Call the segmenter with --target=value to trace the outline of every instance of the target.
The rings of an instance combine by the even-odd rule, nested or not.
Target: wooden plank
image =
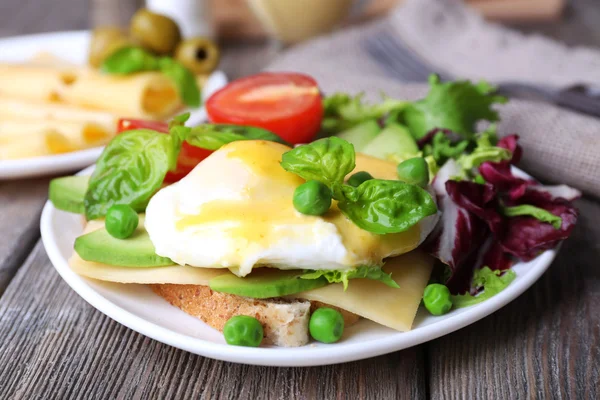
[[[33,247],[39,236],[39,220],[40,212],[46,198],[48,179],[17,181],[0,181],[0,297],[14,275]]]
[[[111,320],[87,304],[65,284],[50,264],[40,243],[15,278],[0,301],[0,392],[4,398],[24,399],[35,398],[205,398],[239,399],[340,398],[400,398],[425,399],[425,382],[421,348],[416,348],[367,360],[333,366],[306,368],[281,368],[248,366],[211,360],[169,347],[138,334]]]
[[[528,291],[501,310],[477,323],[433,342],[428,347],[428,374],[432,398],[476,398],[507,399],[544,398],[587,399],[599,398],[600,368],[600,272],[598,265],[600,254],[600,204],[589,200],[579,200],[581,218],[572,236],[564,245],[556,260],[543,277]]]

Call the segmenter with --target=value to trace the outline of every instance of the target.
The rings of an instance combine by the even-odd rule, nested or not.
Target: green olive
[[[196,74],[206,74],[215,70],[219,62],[220,54],[218,47],[212,40],[200,37],[196,37],[184,40],[178,45],[175,54],[175,58],[186,67]]]
[[[139,222],[139,217],[136,211],[128,205],[118,204],[110,207],[107,212],[105,222],[105,228],[110,235],[118,239],[127,239],[132,235],[138,226]]]
[[[133,45],[133,41],[128,37],[124,31],[117,27],[106,26],[108,27],[100,27],[93,30],[90,45],[88,60],[89,64],[94,67],[99,67],[106,58],[119,49],[128,46]]]
[[[144,47],[160,55],[167,55],[172,54],[181,39],[180,29],[174,20],[164,15],[154,13],[143,7],[135,13],[130,22],[130,35]]]
[[[293,204],[296,210],[301,213],[307,215],[323,215],[331,207],[332,199],[331,191],[327,186],[320,182],[315,180],[311,180],[297,187],[293,196]]]

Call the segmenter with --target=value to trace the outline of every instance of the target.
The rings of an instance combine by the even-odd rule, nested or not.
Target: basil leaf
[[[436,204],[429,193],[418,186],[398,181],[373,179],[366,181],[357,187],[351,198],[347,197],[339,201],[338,206],[343,213],[358,226],[367,231],[378,234],[396,233],[405,231],[426,217],[434,214],[438,211]]]
[[[102,71],[110,74],[125,75],[138,72],[158,70],[159,67],[157,58],[147,51],[139,47],[126,47],[120,49],[113,53],[103,62],[101,67]]]
[[[158,62],[160,71],[168,77],[174,82],[183,101],[187,105],[191,107],[199,107],[201,103],[201,95],[199,87],[194,74],[184,66],[170,57],[162,57]]]
[[[191,115],[191,113],[187,112],[188,113],[181,114],[174,117],[173,118],[169,123],[169,128],[171,128],[175,126],[184,126],[185,124],[189,119]]]
[[[329,186],[335,193],[340,191],[335,190],[343,181],[346,175],[355,169],[355,154],[353,145],[342,139],[335,137],[329,137],[304,145],[295,148],[283,154],[281,165],[286,171],[294,173],[306,180],[317,180]]]
[[[216,150],[224,145],[235,141],[246,140],[264,140],[287,144],[286,142],[277,135],[265,129],[254,127],[223,124],[203,124],[196,127],[192,128],[190,133],[186,140],[190,144],[194,146],[209,150]]]
[[[391,274],[386,273],[380,266],[360,266],[354,269],[342,271],[338,270],[306,270],[304,274],[299,277],[302,279],[318,279],[322,277],[325,277],[329,283],[343,283],[344,290],[347,290],[348,284],[350,279],[362,278],[380,281],[388,286],[395,288],[399,288],[399,285],[391,278]]]
[[[562,218],[553,214],[546,210],[532,205],[517,205],[519,206],[505,207],[501,207],[502,214],[508,217],[523,216],[530,216],[539,220],[543,222],[549,223],[556,229],[560,229],[562,225]]]
[[[126,131],[115,137],[107,146],[102,153],[98,161],[84,198],[85,213],[88,220],[100,218],[105,215],[108,209],[115,204],[128,204],[137,211],[143,211],[151,197],[161,185],[169,168],[176,160],[174,149],[171,136],[145,129]]]
[[[184,126],[190,116],[189,112],[174,117],[169,123],[169,133],[172,138],[172,144],[174,155],[172,162],[169,169],[172,171],[176,170],[177,166],[177,159],[182,148],[182,144],[186,139],[190,133],[191,128]]]

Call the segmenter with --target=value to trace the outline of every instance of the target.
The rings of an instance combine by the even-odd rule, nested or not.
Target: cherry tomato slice
[[[317,83],[312,77],[297,73],[262,73],[235,80],[209,98],[206,103],[207,114],[212,122],[260,127],[275,133],[288,142],[294,144],[307,143],[314,139],[320,128],[323,115],[323,109],[321,96]]]
[[[176,170],[168,172],[165,178],[165,183],[172,183],[178,181],[184,177],[200,162],[210,155],[211,151],[203,149],[184,143],[179,155]],[[163,133],[168,133],[168,124],[164,122],[130,119],[120,119],[118,122],[117,133],[121,133],[128,130],[141,129],[151,129]]]

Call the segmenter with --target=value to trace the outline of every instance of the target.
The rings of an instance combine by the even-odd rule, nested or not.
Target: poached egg
[[[255,266],[268,266],[281,269],[346,270],[362,265],[380,265],[384,258],[405,253],[417,247],[433,229],[437,216],[427,217],[405,232],[379,235],[362,230],[340,212],[334,201],[330,210],[322,216],[308,216],[295,211],[292,201],[295,189],[305,181],[296,175],[285,171],[280,165],[282,154],[290,150],[288,146],[268,141],[235,141],[224,146],[199,163],[184,179],[162,189],[153,196],[147,207],[145,225],[157,254],[166,257],[181,265],[210,268],[228,268],[241,277],[249,274]],[[396,164],[363,155],[357,154],[355,171],[368,171],[376,178],[396,179]]]

